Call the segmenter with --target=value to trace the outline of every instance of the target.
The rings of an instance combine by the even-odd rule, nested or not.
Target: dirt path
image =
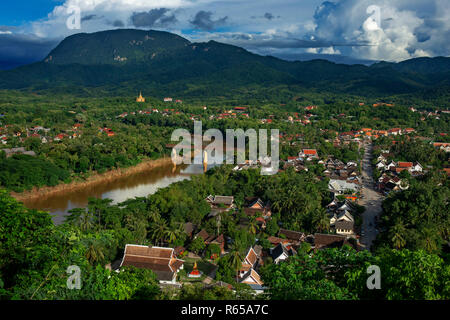
[[[381,214],[382,210],[381,206],[383,198],[375,189],[375,182],[372,176],[373,169],[371,164],[372,154],[372,144],[368,142],[365,146],[365,152],[362,164],[362,168],[363,186],[362,193],[364,197],[358,204],[365,206],[366,210],[363,214],[363,219],[361,239],[361,242],[369,251],[373,241],[376,238],[377,232],[375,225],[375,218]]]

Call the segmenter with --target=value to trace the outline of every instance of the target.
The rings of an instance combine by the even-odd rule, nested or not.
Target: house
[[[192,238],[194,230],[195,230],[195,226],[190,222],[188,222],[184,224],[184,230],[186,234],[189,237],[187,238]]]
[[[336,210],[341,212],[338,214],[334,213],[330,220],[330,226],[332,226],[338,221],[343,221],[354,222],[354,218],[351,214],[347,209],[341,210]]]
[[[358,191],[359,187],[358,185],[354,183],[350,183],[344,180],[330,179],[329,184],[329,189],[330,191],[338,194],[343,194],[347,192],[345,191],[350,191],[353,193]]]
[[[378,156],[377,161],[382,162],[386,162],[387,160],[387,158],[383,155],[385,154],[380,154],[380,156]]]
[[[65,134],[58,134],[54,139],[54,141],[60,141],[64,139],[67,135]]]
[[[408,169],[409,172],[413,166],[413,163],[411,162],[398,162],[397,164],[397,168]]]
[[[241,277],[240,282],[249,285],[253,290],[256,294],[260,294],[264,292],[265,288],[263,286],[264,284],[259,274],[252,268],[248,271],[248,272]]]
[[[385,165],[385,170],[391,170],[391,169],[396,167],[397,166],[395,162],[391,161],[386,167]]]
[[[450,176],[450,168],[445,168],[444,167],[443,172],[445,172],[449,178]]]
[[[300,158],[305,158],[310,160],[313,159],[318,159],[319,157],[316,149],[303,149],[301,153],[299,155]]]
[[[388,132],[389,135],[401,135],[402,131],[400,128],[391,128],[393,129],[389,129]]]
[[[348,241],[348,237],[346,235],[336,234],[324,234],[316,233],[314,236],[314,250],[316,250],[324,248],[338,248],[343,246],[344,245],[350,245],[352,244]]]
[[[254,197],[249,197],[245,199],[245,200],[247,204],[244,210],[247,216],[253,216],[258,215],[265,220],[269,219],[272,215],[270,202],[264,203],[260,198]]]
[[[142,268],[152,270],[156,275],[160,283],[165,284],[176,284],[176,276],[179,271],[183,269],[184,261],[176,258],[174,252],[174,248],[155,247],[139,245],[134,245],[126,244],[124,255],[120,267],[133,266],[137,268]]]
[[[232,196],[215,196],[209,195],[205,200],[209,203],[211,208],[211,212],[209,213],[208,218],[216,217],[219,213],[225,212],[235,208],[234,201],[234,197]]]
[[[227,207],[231,207],[233,205],[234,201],[234,197],[232,196],[215,196],[209,195],[205,200],[212,206],[214,206],[223,205]]]
[[[376,164],[376,168],[379,170],[383,170],[382,171],[386,170],[386,164],[382,161],[381,161]]]
[[[435,147],[446,152],[450,152],[450,143],[438,142],[434,142],[433,145]]]
[[[413,165],[412,170],[412,172],[423,172],[423,167],[419,162],[415,162]]]
[[[215,244],[219,246],[221,250],[221,254],[225,253],[225,248],[224,250],[225,244],[225,239],[222,233],[219,236],[211,235],[204,229],[203,229],[194,237],[196,238],[201,237],[206,245],[213,244]]]
[[[284,243],[282,244],[287,245],[291,244],[288,239],[286,239],[278,237],[273,236],[269,236],[267,240],[274,246],[276,246],[281,243]]]
[[[261,258],[258,252],[252,247],[248,252],[242,263],[241,268],[238,274],[239,282],[244,283],[250,286],[257,293],[262,293],[264,290],[264,284],[256,270],[261,263]]]
[[[164,102],[172,102],[173,100],[174,99],[170,97],[166,97],[165,99],[164,97]]]
[[[297,246],[298,245],[305,239],[305,234],[301,232],[294,231],[281,228],[280,229],[278,233],[279,236],[283,235],[289,242],[290,243]]]
[[[404,170],[406,170],[411,173],[415,172],[417,173],[421,173],[423,170],[423,168],[420,163],[416,162],[398,162],[396,167],[395,170],[398,173]]]
[[[243,261],[242,262],[241,268],[239,271],[239,278],[242,278],[246,273],[252,269],[255,269],[259,267],[260,261],[260,257],[254,249],[252,246],[248,251],[248,252]]]
[[[274,263],[277,264],[287,259],[291,256],[292,256],[298,253],[293,249],[293,248],[289,246],[289,248],[284,245],[283,243],[279,243],[275,248],[271,248],[269,253],[272,258]]]
[[[336,233],[342,235],[352,235],[354,232],[354,222],[352,221],[340,220],[335,222],[334,227]]]

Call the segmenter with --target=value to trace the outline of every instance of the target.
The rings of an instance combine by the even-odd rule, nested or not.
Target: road
[[[371,165],[372,153],[372,143],[364,143],[365,152],[362,164],[362,172],[363,184],[362,193],[363,197],[359,202],[359,204],[365,206],[366,210],[363,214],[363,221],[360,242],[366,249],[370,250],[373,241],[376,237],[377,233],[375,225],[375,217],[380,215],[382,210],[381,206],[383,198],[375,189],[375,183],[372,176],[373,169]]]

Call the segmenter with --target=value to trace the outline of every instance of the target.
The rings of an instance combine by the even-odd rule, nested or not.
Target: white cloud
[[[331,0],[327,1],[319,0],[300,1],[296,0],[270,0],[260,1],[238,0],[67,0],[61,5],[56,6],[47,18],[32,22],[14,34],[22,32],[32,34],[42,38],[60,39],[72,34],[82,32],[93,32],[117,28],[135,28],[130,18],[134,13],[148,13],[153,9],[168,9],[166,18],[174,16],[170,23],[154,23],[151,28],[160,27],[195,41],[216,40],[242,46],[257,52],[267,52],[271,50],[299,50],[310,53],[344,55],[367,59],[397,61],[420,56],[450,55],[450,1],[446,0]],[[191,32],[196,27],[189,23],[200,10],[212,12],[215,21],[228,16],[221,32],[205,32],[198,30]],[[71,6],[80,7],[82,20],[80,30],[71,30],[66,27],[66,22],[69,16],[67,9]],[[371,6],[379,6],[379,20],[372,11],[366,11]],[[259,18],[270,12],[274,19]],[[9,31],[0,29],[0,34]]]
[[[316,37],[329,40],[336,44],[343,43],[352,43],[361,44],[352,47],[349,53],[360,58],[380,60],[398,61],[421,56],[433,56],[449,52],[449,26],[450,2],[438,0],[420,1],[390,0],[342,0],[335,3],[325,2],[317,9],[315,16],[316,27],[313,33]],[[426,25],[430,23],[430,19],[439,21],[431,28]],[[427,12],[422,12],[422,8],[435,8]],[[372,5],[372,10],[366,10]],[[419,35],[426,40],[419,39]],[[421,29],[422,34],[418,33]]]
[[[319,53],[322,54],[341,54],[341,52],[337,49],[333,48],[335,47],[329,46],[331,47],[323,48],[321,49]]]
[[[157,0],[159,1],[147,0],[66,0],[64,4],[55,7],[46,19],[36,21],[31,24],[31,32],[40,37],[64,37],[71,34],[81,32],[92,32],[110,29],[114,27],[115,22],[122,22],[115,25],[134,27],[129,24],[131,14],[135,12],[142,12],[160,8],[175,9],[183,7],[188,7],[193,5],[193,0]],[[73,14],[67,10],[72,7],[79,8],[82,17],[92,15],[100,18],[82,22],[81,29],[70,30],[66,26],[66,21]]]

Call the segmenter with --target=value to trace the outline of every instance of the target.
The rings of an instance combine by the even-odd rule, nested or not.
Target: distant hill
[[[380,95],[406,93],[439,88],[447,85],[450,78],[450,58],[417,58],[398,63],[379,62],[370,66],[337,64],[326,60],[298,61],[286,61],[278,58],[253,54],[242,48],[213,41],[205,43],[193,43],[177,35],[166,32],[121,29],[87,34],[77,34],[64,39],[43,61],[11,70],[0,72],[0,89],[21,89],[69,91],[73,92],[89,88],[112,94],[128,94],[142,89],[148,94],[159,96],[168,94],[188,96],[222,95],[237,90],[254,87],[273,88],[278,85],[294,86],[305,90],[314,89],[332,92],[366,95]]]
[[[308,61],[320,59],[321,60],[325,60],[339,64],[344,64],[351,65],[360,64],[368,66],[378,62],[377,60],[359,59],[355,58],[338,54],[327,54],[305,53],[276,53],[278,54],[273,54],[274,56],[284,60],[291,61]]]

